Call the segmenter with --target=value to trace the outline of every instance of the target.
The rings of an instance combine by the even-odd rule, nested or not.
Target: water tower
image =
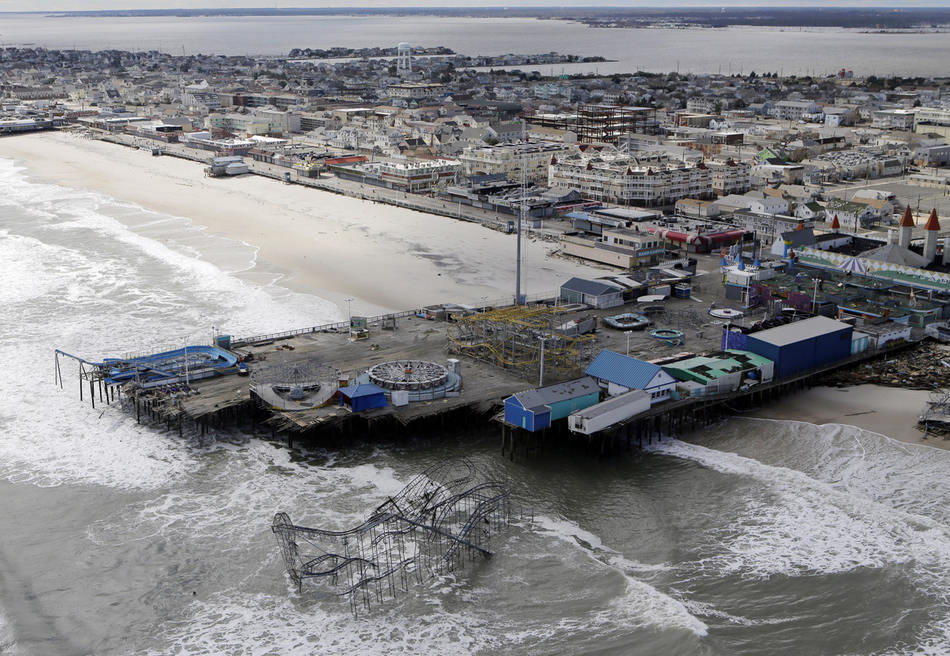
[[[397,45],[397,74],[401,76],[411,73],[411,56],[412,46],[408,43],[402,42]]]

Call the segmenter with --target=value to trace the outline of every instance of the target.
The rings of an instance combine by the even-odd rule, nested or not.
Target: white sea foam
[[[373,509],[405,485],[390,467],[365,464],[348,467],[315,467],[292,461],[290,452],[279,445],[252,439],[240,446],[220,444],[194,458],[201,467],[206,491],[169,491],[154,499],[147,500],[133,508],[135,516],[101,522],[89,535],[98,543],[107,544],[116,534],[128,534],[139,540],[143,536],[163,536],[174,539],[188,538],[222,540],[222,550],[241,550],[258,540],[260,534],[269,532],[269,522],[277,511],[288,512],[295,523],[333,530],[350,528],[366,518],[367,508]],[[124,530],[116,531],[116,521],[124,525]],[[220,489],[228,489],[228,494],[221,494]]]
[[[15,636],[12,629],[4,616],[0,612],[0,655],[7,656],[15,656],[18,652]]]
[[[796,470],[764,464],[753,459],[676,440],[669,440],[648,447],[650,451],[691,460],[720,472],[751,478],[763,486],[764,495],[759,498],[749,497],[742,513],[726,528],[711,536],[710,550],[717,549],[721,552],[698,563],[699,568],[713,571],[713,575],[736,574],[749,578],[835,574],[859,568],[883,568],[899,564],[921,592],[934,599],[934,611],[940,618],[933,626],[920,632],[918,644],[899,653],[944,654],[950,631],[950,590],[945,573],[950,570],[950,530],[945,523],[895,508],[862,495],[813,478]]]
[[[950,557],[950,539],[944,526],[928,518],[899,511],[859,495],[843,491],[796,470],[766,465],[749,458],[675,440],[669,440],[647,447],[650,451],[689,459],[721,472],[753,478],[764,486],[766,494],[759,498],[750,497],[742,514],[716,538],[726,550],[717,564],[726,572],[762,578],[780,574],[794,576],[812,573],[826,574],[851,570],[858,567],[882,567],[888,564],[942,561]]]
[[[208,655],[214,654],[249,655],[314,653],[323,655],[350,654],[387,656],[391,654],[460,656],[502,647],[506,642],[503,632],[474,616],[449,612],[429,606],[426,612],[411,616],[397,608],[371,613],[356,620],[345,604],[339,603],[329,609],[319,604],[304,606],[289,599],[262,594],[222,593],[205,602],[192,603],[193,613],[185,626],[174,627],[168,639],[169,647],[149,653],[157,654]]]
[[[605,546],[600,538],[567,519],[540,515],[535,518],[535,523],[538,527],[580,550],[594,562],[619,573],[623,576],[627,590],[625,598],[614,602],[614,611],[619,610],[628,616],[626,620],[633,623],[642,622],[652,625],[664,627],[672,626],[688,630],[699,636],[707,635],[708,627],[690,613],[684,603],[637,578],[637,573],[668,569],[663,565],[645,565],[629,560],[619,553]],[[605,624],[614,625],[617,619],[614,612],[602,613],[599,619]]]
[[[52,353],[55,347],[89,359],[176,348],[184,341],[207,342],[213,325],[233,334],[255,334],[324,323],[339,318],[338,308],[321,299],[242,281],[214,264],[190,256],[188,247],[179,248],[140,235],[106,214],[112,200],[95,193],[27,181],[21,169],[0,158],[0,182],[4,187],[0,236],[0,304],[9,311],[0,314],[0,359],[4,364],[4,376],[0,380],[0,477],[46,485],[78,481],[121,487],[156,488],[194,468],[194,458],[185,445],[176,439],[136,425],[134,419],[101,403],[93,411],[85,388],[85,404],[77,400],[77,366],[70,360],[61,361],[66,390],[54,389]],[[138,208],[149,222],[161,217]],[[124,205],[122,212],[137,211],[134,206]]]
[[[950,495],[950,479],[945,475],[950,467],[950,451],[925,445],[902,442],[878,433],[843,424],[826,424],[819,426],[803,422],[787,422],[772,420],[749,419],[752,425],[764,422],[770,426],[776,440],[797,445],[794,449],[783,448],[780,455],[781,460],[819,480],[914,514],[924,515],[950,524],[950,505],[945,501]]]

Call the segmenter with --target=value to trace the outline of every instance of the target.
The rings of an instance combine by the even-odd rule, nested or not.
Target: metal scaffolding
[[[598,142],[617,143],[623,138],[635,133],[656,134],[656,112],[654,108],[604,104],[581,104],[578,109],[578,116],[575,130],[578,136],[578,140],[584,143],[594,143]]]
[[[455,571],[463,567],[465,562],[493,555],[489,548],[492,538],[510,523],[510,488],[504,483],[483,480],[471,462],[463,459],[439,463],[413,479],[402,491],[379,506],[365,522],[350,530],[334,531],[295,526],[285,512],[276,513],[272,524],[289,576],[300,587],[304,578],[321,578],[336,587],[339,595],[347,597],[354,613],[386,598],[394,599],[402,592],[408,592],[411,581],[421,583],[428,577]]]
[[[577,335],[564,325],[566,311],[558,307],[540,306],[513,306],[457,318],[448,330],[449,348],[451,353],[473,358],[514,372],[526,378],[537,377],[543,367],[553,380],[576,376],[593,357],[595,338],[589,334]]]

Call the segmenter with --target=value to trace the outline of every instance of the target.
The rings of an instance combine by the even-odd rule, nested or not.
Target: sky
[[[950,0],[686,0],[671,2],[660,0],[564,0],[557,2],[545,0],[295,0],[274,2],[266,0],[0,0],[0,11],[72,11],[95,10],[179,8],[195,9],[199,8],[314,7],[346,8],[359,7],[385,8],[390,7],[500,7],[509,6],[578,7],[605,6],[628,7],[657,7],[674,8],[679,6],[712,7],[746,6],[861,7],[950,7]]]

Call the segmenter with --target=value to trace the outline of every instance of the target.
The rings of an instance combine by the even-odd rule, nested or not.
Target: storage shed
[[[532,432],[550,427],[553,421],[566,417],[577,410],[589,407],[599,402],[600,388],[594,379],[586,376],[582,378],[550,386],[520,392],[506,399],[504,414],[507,423]]]
[[[889,342],[901,340],[909,340],[911,337],[911,326],[893,321],[887,321],[883,322],[867,322],[859,329],[868,336],[868,346],[872,348],[881,348]]]
[[[608,308],[623,305],[623,290],[613,285],[600,281],[593,281],[575,277],[561,285],[559,298],[568,303],[583,303],[596,308]]]
[[[850,357],[853,327],[849,324],[822,316],[818,316],[746,335],[745,349],[775,362],[775,378],[784,378],[840,360]]]
[[[600,385],[606,389],[609,395],[613,396],[637,389],[647,391],[650,395],[652,404],[671,398],[677,381],[658,365],[604,349],[598,355],[586,369],[584,373],[596,379]]]
[[[374,384],[368,383],[354,386],[339,387],[340,397],[340,406],[347,406],[354,412],[359,412],[376,408],[386,408],[388,405],[384,390]]]

